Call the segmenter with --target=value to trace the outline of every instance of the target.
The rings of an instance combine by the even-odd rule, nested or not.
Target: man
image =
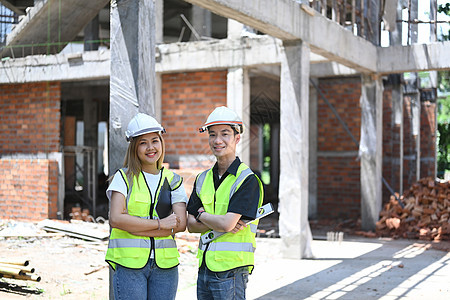
[[[197,296],[198,300],[223,299],[245,299],[245,292],[248,276],[254,266],[255,237],[257,221],[253,222],[247,226],[245,220],[254,220],[258,209],[263,203],[263,187],[260,180],[236,155],[236,146],[240,141],[243,130],[242,121],[234,111],[223,106],[215,109],[209,116],[200,132],[208,131],[210,148],[217,160],[214,167],[199,174],[196,179],[188,205],[188,231],[208,235],[213,230],[226,233],[206,244],[200,240],[198,253],[199,263],[199,268],[197,284]]]

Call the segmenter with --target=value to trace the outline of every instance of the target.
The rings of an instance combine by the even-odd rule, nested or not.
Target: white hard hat
[[[209,126],[224,124],[232,126],[238,133],[242,134],[244,129],[242,120],[237,114],[236,112],[229,108],[224,106],[222,106],[214,109],[214,110],[208,117],[205,123],[199,130],[201,132],[205,132]]]
[[[143,113],[139,113],[132,118],[128,125],[126,132],[125,131],[127,142],[131,141],[132,138],[145,134],[153,132],[159,132],[164,133],[165,131],[161,124],[158,123],[155,118]]]

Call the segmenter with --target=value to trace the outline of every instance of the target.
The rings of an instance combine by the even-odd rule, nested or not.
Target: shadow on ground
[[[25,285],[20,285],[13,283],[8,282],[6,281],[2,281],[5,279],[0,279],[0,292],[14,294],[23,296],[34,295],[39,295],[43,293],[41,289],[29,287]]]
[[[378,241],[370,242],[366,238],[363,242],[342,242],[314,241],[313,254],[316,253],[316,259],[289,261],[279,274],[267,275],[277,281],[284,274],[292,280],[287,284],[278,285],[278,288],[260,294],[256,299],[268,300],[273,299],[398,299],[450,299],[450,289],[448,285],[450,278],[450,255],[446,252],[431,249],[431,244],[411,241]],[[272,267],[273,273],[277,267]],[[285,263],[280,260],[280,264]]]

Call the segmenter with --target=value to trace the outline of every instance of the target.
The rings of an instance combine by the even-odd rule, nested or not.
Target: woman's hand
[[[175,214],[173,213],[167,217],[160,220],[160,229],[169,229],[169,230],[177,227],[180,223],[180,218]]]

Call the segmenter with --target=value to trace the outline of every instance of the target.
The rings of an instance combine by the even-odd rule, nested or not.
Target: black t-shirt
[[[258,207],[260,191],[259,190],[259,184],[255,174],[252,174],[247,177],[237,191],[233,195],[229,203],[227,212],[236,213],[242,215],[241,219],[250,220],[255,219]],[[220,179],[218,175],[218,167],[217,162],[213,168],[213,179],[216,191],[220,185],[229,174],[236,176],[238,169],[241,163],[240,159],[237,157]],[[203,206],[203,205],[195,190],[196,182],[195,183],[187,207],[188,213],[195,216],[199,208]]]

